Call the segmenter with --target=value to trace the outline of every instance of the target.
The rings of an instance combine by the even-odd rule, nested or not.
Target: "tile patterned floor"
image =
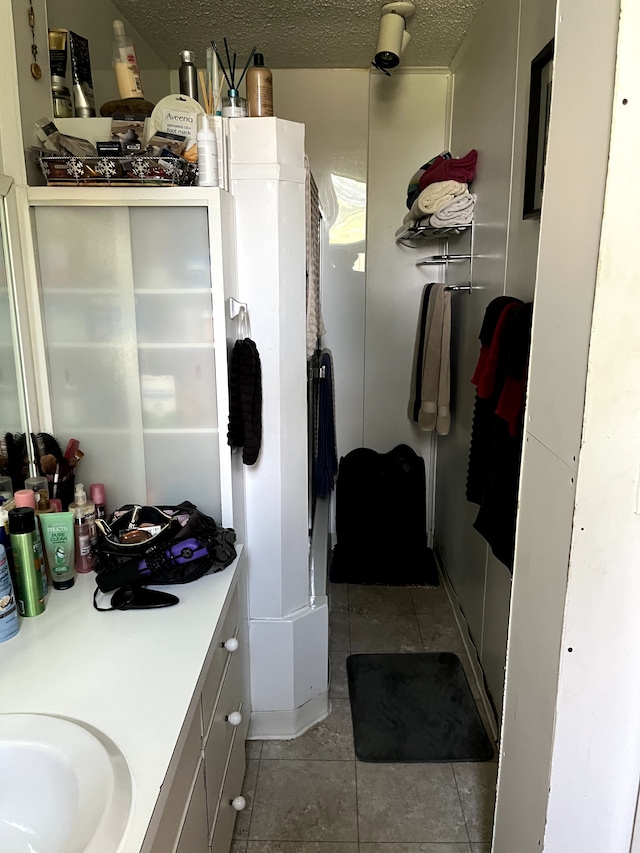
[[[330,647],[332,712],[329,717],[295,740],[247,743],[247,768],[243,792],[248,806],[237,817],[232,853],[489,853],[497,766],[495,762],[444,764],[372,764],[355,761],[346,670],[346,657],[354,652],[396,652],[453,651],[460,655],[478,704],[477,695],[449,601],[443,590],[343,585],[332,585],[330,592]]]

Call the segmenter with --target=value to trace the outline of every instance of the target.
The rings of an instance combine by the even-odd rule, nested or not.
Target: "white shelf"
[[[473,223],[451,227],[438,228],[430,226],[409,226],[396,237],[396,242],[401,243],[406,240],[419,241],[426,241],[438,239],[445,237],[458,235],[472,229]]]

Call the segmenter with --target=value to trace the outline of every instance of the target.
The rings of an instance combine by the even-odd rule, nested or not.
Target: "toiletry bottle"
[[[75,568],[78,573],[87,573],[93,571],[95,560],[94,555],[97,542],[97,533],[95,523],[96,514],[94,504],[88,501],[83,483],[75,485],[74,502],[69,505],[69,510],[73,512],[75,524],[74,530],[75,534]]]
[[[198,101],[198,93],[197,70],[194,63],[195,55],[192,51],[185,50],[180,53],[182,63],[178,71],[179,77],[179,86],[180,94],[186,95]]]
[[[247,116],[247,108],[246,99],[240,97],[238,90],[233,88],[228,90],[227,97],[222,99],[222,116],[227,117],[243,117]]]
[[[38,505],[39,494],[29,489],[18,490],[14,495],[15,508],[28,508],[32,510],[35,516]],[[42,573],[42,586],[44,595],[48,595],[48,585],[47,572],[44,557],[44,550],[41,539],[39,526],[36,521],[34,535],[35,546],[38,553],[38,564]]]
[[[15,636],[18,632],[20,627],[15,596],[8,562],[4,548],[0,543],[0,643]]]
[[[246,73],[246,92],[250,117],[264,117],[273,116],[273,80],[271,70],[264,66],[264,56],[260,53],[254,53],[254,64]]]
[[[207,114],[200,114],[198,118],[197,145],[198,157],[198,186],[217,187],[219,183],[218,162],[218,149],[214,125],[215,116]]]
[[[13,496],[13,490],[12,481],[10,477],[6,476],[0,476],[0,498],[4,499],[5,501],[9,501]]]
[[[9,512],[10,533],[14,562],[16,581],[16,593],[20,615],[28,617],[36,616],[45,611],[45,600],[42,581],[42,574],[35,535],[36,527],[36,521],[34,511],[29,507],[17,507]]]
[[[0,544],[4,547],[8,564],[12,577],[15,577],[14,572],[13,558],[9,530],[9,518],[7,510],[0,506]]]
[[[55,511],[51,506],[48,494],[40,490],[39,495],[39,500],[37,503],[35,512],[37,520],[37,532],[40,538],[42,550],[42,564],[45,570],[45,580],[47,593],[52,581],[51,567],[47,555],[44,539],[41,516],[52,513]]]
[[[90,501],[94,503],[96,516],[97,519],[102,519],[106,518],[106,497],[104,484],[100,483],[91,484],[89,493]]]
[[[119,95],[121,99],[134,98],[144,98],[137,58],[132,40],[126,36],[123,22],[119,20],[113,20],[114,39],[113,46],[113,63]]]
[[[46,552],[52,572],[52,582],[55,590],[64,590],[73,587],[75,580],[75,531],[74,516],[72,512],[49,513],[41,519],[43,536]]]

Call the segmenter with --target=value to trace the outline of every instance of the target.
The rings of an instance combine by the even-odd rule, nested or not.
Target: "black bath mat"
[[[356,755],[359,760],[369,762],[457,762],[487,761],[493,757],[493,749],[479,715],[459,658],[454,653],[419,653],[415,654],[361,654],[348,656],[347,667]]]

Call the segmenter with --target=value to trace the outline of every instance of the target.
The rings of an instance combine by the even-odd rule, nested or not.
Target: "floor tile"
[[[349,614],[345,612],[330,612],[329,617],[329,651],[350,651],[350,629]]]
[[[416,613],[422,613],[441,612],[445,610],[452,613],[452,608],[450,600],[444,588],[441,586],[437,588],[411,587],[410,592]]]
[[[233,834],[234,838],[245,840],[248,838],[257,781],[260,761],[253,759],[247,761],[247,763],[242,790],[242,796],[245,797],[247,804],[245,809],[237,814],[234,830]]]
[[[289,740],[271,740],[263,743],[262,759],[329,760],[354,760],[355,756],[354,752],[353,733],[350,704],[348,699],[332,699],[332,710],[328,717],[297,738]]]
[[[247,740],[245,744],[245,752],[246,760],[257,759],[261,758],[262,746],[262,740]]]
[[[359,853],[470,853],[471,849],[468,843],[361,843],[359,846]]]
[[[235,839],[232,843],[230,850],[230,853],[246,853],[247,849],[247,841],[245,840]]]
[[[279,760],[261,759],[250,830],[250,840],[309,841],[357,841],[357,820],[355,766],[353,761]]]
[[[351,628],[351,653],[369,652],[373,653],[414,652],[423,652],[423,646],[416,616],[408,614],[392,616],[388,615],[372,614],[366,615],[352,614],[350,618]]]
[[[480,763],[464,763],[454,764],[453,768],[469,836],[470,842],[490,842],[492,835],[493,816],[495,797],[497,766],[496,762],[484,762]]]
[[[329,607],[332,612],[347,612],[349,599],[348,592],[348,584],[329,584]]]
[[[349,698],[347,673],[346,664],[346,660],[351,652],[339,651],[333,651],[329,653],[330,669],[330,689],[329,694],[331,699],[345,698]]]
[[[380,613],[397,615],[400,614],[414,614],[415,611],[409,587],[401,587],[365,585],[349,585],[349,610],[350,614],[359,613],[369,614]]]
[[[468,842],[468,837],[451,764],[379,764],[356,762],[360,842]]]
[[[358,843],[327,842],[275,842],[253,841],[248,844],[247,853],[358,853]]]
[[[435,615],[422,613],[417,615],[418,624],[425,651],[430,652],[438,652],[442,651],[453,652],[459,655],[466,654],[461,635],[452,615]]]
[[[471,847],[472,853],[491,853],[491,842],[487,843],[472,843]]]

